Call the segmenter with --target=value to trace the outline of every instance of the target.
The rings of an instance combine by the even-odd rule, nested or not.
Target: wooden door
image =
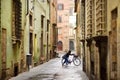
[[[2,29],[2,49],[1,47],[2,51],[2,78],[3,80],[6,76],[6,43],[7,45],[6,38],[6,29]]]

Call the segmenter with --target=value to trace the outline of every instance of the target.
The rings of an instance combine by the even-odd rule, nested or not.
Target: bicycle
[[[73,54],[73,56],[72,60],[68,60],[71,61],[66,63],[64,58],[62,56],[61,64],[62,62],[62,66],[64,66],[72,63],[72,61],[75,66],[79,66],[81,63],[81,61],[78,55]]]

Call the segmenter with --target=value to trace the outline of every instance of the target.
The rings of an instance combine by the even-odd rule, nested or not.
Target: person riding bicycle
[[[65,60],[62,65],[65,63],[67,63],[65,64],[72,63],[68,60],[70,55],[74,55],[70,53],[72,52],[69,50],[65,55],[64,54],[62,58],[65,59]]]

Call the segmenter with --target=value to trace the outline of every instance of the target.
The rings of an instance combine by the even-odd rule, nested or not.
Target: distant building
[[[69,50],[75,50],[75,35],[74,28],[75,26],[73,22],[72,24],[70,19],[73,18],[74,14],[74,1],[72,0],[57,0],[57,20],[58,34],[58,40],[57,47],[58,51],[63,51],[67,49],[67,50],[71,49]]]

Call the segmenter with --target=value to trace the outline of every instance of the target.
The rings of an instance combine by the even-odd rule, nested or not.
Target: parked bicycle
[[[69,58],[69,62],[65,62],[65,60],[62,56],[61,64],[62,62],[62,66],[64,66],[72,63],[76,66],[79,66],[81,63],[81,61],[78,55],[73,54],[73,57],[71,61]]]

